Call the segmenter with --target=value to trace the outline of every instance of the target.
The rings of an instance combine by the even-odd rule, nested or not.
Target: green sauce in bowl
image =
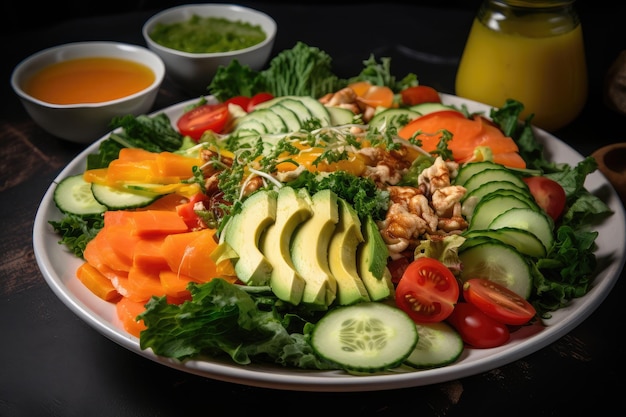
[[[168,24],[157,24],[150,35],[154,42],[169,48],[190,53],[217,53],[234,51],[247,48],[262,42],[267,36],[259,25],[254,25],[240,21],[232,21],[226,18],[204,17],[193,15],[190,20]]]

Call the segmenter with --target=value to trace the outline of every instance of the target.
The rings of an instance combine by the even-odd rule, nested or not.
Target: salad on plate
[[[276,56],[265,71],[254,71],[235,61],[219,69],[208,90],[212,95],[188,102],[176,120],[163,113],[115,118],[112,131],[86,159],[84,171],[61,179],[54,187],[54,202],[62,216],[48,221],[64,246],[81,261],[75,277],[98,298],[113,304],[122,329],[138,339],[140,348],[179,362],[222,356],[241,366],[256,363],[308,370],[340,370],[357,376],[443,368],[461,360],[466,349],[487,349],[506,345],[515,333],[537,334],[550,315],[591,291],[596,268],[595,227],[613,213],[609,206],[585,188],[585,178],[598,168],[591,156],[573,165],[551,162],[536,138],[531,119],[518,120],[523,104],[512,99],[486,114],[444,101],[445,95],[419,83],[415,73],[398,80],[391,73],[390,60],[371,57],[363,62],[362,72],[347,80],[333,74],[331,58],[322,50],[300,43]]]

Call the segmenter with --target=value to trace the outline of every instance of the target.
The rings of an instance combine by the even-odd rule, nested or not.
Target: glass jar
[[[581,111],[586,101],[588,84],[582,29],[578,16],[573,6],[574,0],[485,0],[480,7],[472,25],[457,73],[455,90],[458,96],[481,102],[499,108],[509,99],[515,99],[524,105],[523,119],[534,113],[532,124],[549,131],[554,131],[570,123]]]

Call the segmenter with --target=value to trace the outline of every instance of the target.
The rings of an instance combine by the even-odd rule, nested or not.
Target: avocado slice
[[[328,260],[328,248],[330,240],[339,219],[338,198],[335,193],[328,189],[316,192],[311,198],[313,214],[310,218],[297,228],[292,238],[290,251],[292,260],[296,270],[305,280],[305,285],[302,299],[302,303],[325,310],[334,300],[336,296],[337,284],[329,269]]]
[[[365,286],[372,301],[378,301],[388,298],[394,294],[394,288],[391,278],[391,274],[387,267],[388,249],[383,239],[373,218],[369,215],[363,225],[363,230],[364,242],[360,244],[357,250],[357,258],[358,272]]]
[[[358,246],[364,239],[361,229],[361,222],[354,208],[348,204],[344,199],[338,198],[339,210],[339,220],[329,243],[328,256],[330,270],[337,282],[337,296],[336,301],[341,305],[348,305],[363,301],[370,301],[367,290],[357,271],[356,253]]]
[[[311,206],[312,202],[309,194],[304,188],[297,191],[290,187],[283,187],[278,191],[276,217],[275,222],[267,228],[260,241],[260,250],[266,257],[273,267],[269,282],[271,289],[278,298],[295,305],[299,304],[303,296],[305,281],[295,269],[291,258],[290,249],[291,238],[296,227],[311,217],[313,213]]]
[[[232,217],[225,229],[224,242],[230,246],[239,256],[234,265],[237,276],[240,280],[249,285],[266,285],[269,281],[273,267],[259,248],[260,237],[267,227],[275,222],[277,203],[277,192],[269,190],[260,190],[248,197],[243,203],[241,212]]]

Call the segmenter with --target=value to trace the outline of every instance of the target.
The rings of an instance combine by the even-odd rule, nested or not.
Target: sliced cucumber
[[[366,302],[332,309],[316,325],[311,336],[311,343],[313,348],[321,357],[336,363],[347,371],[372,373],[387,370],[401,365],[413,351],[418,341],[418,332],[415,324],[406,313],[395,307],[380,302]]]
[[[58,183],[54,191],[53,199],[57,207],[64,213],[82,216],[102,213],[106,211],[107,207],[96,200],[91,190],[91,184],[85,181],[82,174],[70,176],[65,178]]]
[[[525,298],[529,298],[533,286],[531,272],[529,264],[525,256],[517,251],[513,246],[496,241],[485,241],[485,242],[465,249],[460,247],[459,256],[463,266],[460,277],[463,282],[471,278],[482,277],[493,281],[505,286],[519,295]]]
[[[387,129],[391,126],[399,129],[409,121],[418,117],[422,114],[407,108],[390,108],[375,114],[369,122],[369,129],[378,129],[379,131],[383,128]]]
[[[137,192],[125,191],[104,185],[100,184],[91,184],[91,190],[95,199],[101,204],[105,206],[110,210],[118,210],[144,207],[152,203],[165,194],[150,193],[148,192]]]
[[[291,110],[279,103],[269,108],[269,109],[281,117],[285,125],[288,132],[296,132],[300,130],[301,126],[300,121],[295,113]]]
[[[482,161],[476,162],[468,163],[462,166],[459,170],[455,179],[454,180],[454,184],[464,186],[465,182],[471,177],[478,173],[483,171],[487,169],[508,169],[502,165],[489,161]]]
[[[267,128],[267,132],[271,134],[274,133],[284,133],[287,131],[287,127],[282,117],[272,110],[272,107],[267,109],[263,109],[255,110],[250,113],[244,117],[250,117],[262,122]]]
[[[469,230],[486,229],[497,216],[513,208],[534,208],[531,202],[525,201],[523,197],[519,197],[513,194],[508,194],[493,193],[480,200],[473,211],[468,217],[469,221]]]
[[[261,121],[255,118],[245,116],[237,121],[235,128],[237,132],[247,132],[249,131],[258,134],[262,135],[268,133],[268,127]]]
[[[488,226],[489,229],[498,229],[506,227],[516,228],[526,230],[536,236],[542,243],[546,250],[550,250],[554,242],[554,237],[553,233],[554,225],[553,221],[542,211],[526,208],[513,208],[497,216]]]
[[[543,244],[538,237],[526,230],[510,227],[503,227],[498,229],[476,230],[467,231],[461,235],[467,239],[462,246],[463,250],[475,241],[480,241],[480,238],[492,238],[515,247],[519,252],[535,258],[542,258],[546,256],[547,251]]]
[[[464,343],[459,333],[452,327],[444,322],[439,322],[435,323],[422,323],[416,325],[418,334],[418,343],[405,362],[409,366],[420,369],[425,369],[441,367],[452,363],[458,359],[462,353],[464,348]]]
[[[464,202],[473,199],[480,200],[484,196],[492,192],[504,190],[510,190],[517,191],[521,193],[529,194],[529,191],[527,187],[521,187],[517,184],[513,183],[509,181],[505,181],[497,180],[498,181],[493,181],[483,184],[469,192],[464,195],[461,201]]]
[[[282,98],[279,102],[280,104],[294,112],[298,118],[300,125],[313,118],[313,114],[310,111],[301,101],[290,98]]]
[[[326,108],[329,113],[330,117],[330,121],[332,126],[340,126],[353,123],[355,115],[351,110],[345,108],[339,107],[327,106]]]
[[[526,186],[526,185],[520,176],[507,169],[497,168],[487,168],[471,176],[464,182],[463,186],[467,191],[465,192],[469,193],[481,186],[492,181],[508,181],[522,188]]]
[[[451,106],[435,102],[430,103],[422,103],[414,105],[408,108],[411,110],[417,112],[421,115],[425,115],[433,112],[440,111],[453,110],[458,111],[457,109]]]
[[[307,108],[313,117],[319,120],[322,126],[327,126],[331,125],[329,112],[325,106],[315,98],[308,96],[287,96],[294,100],[299,101]]]

